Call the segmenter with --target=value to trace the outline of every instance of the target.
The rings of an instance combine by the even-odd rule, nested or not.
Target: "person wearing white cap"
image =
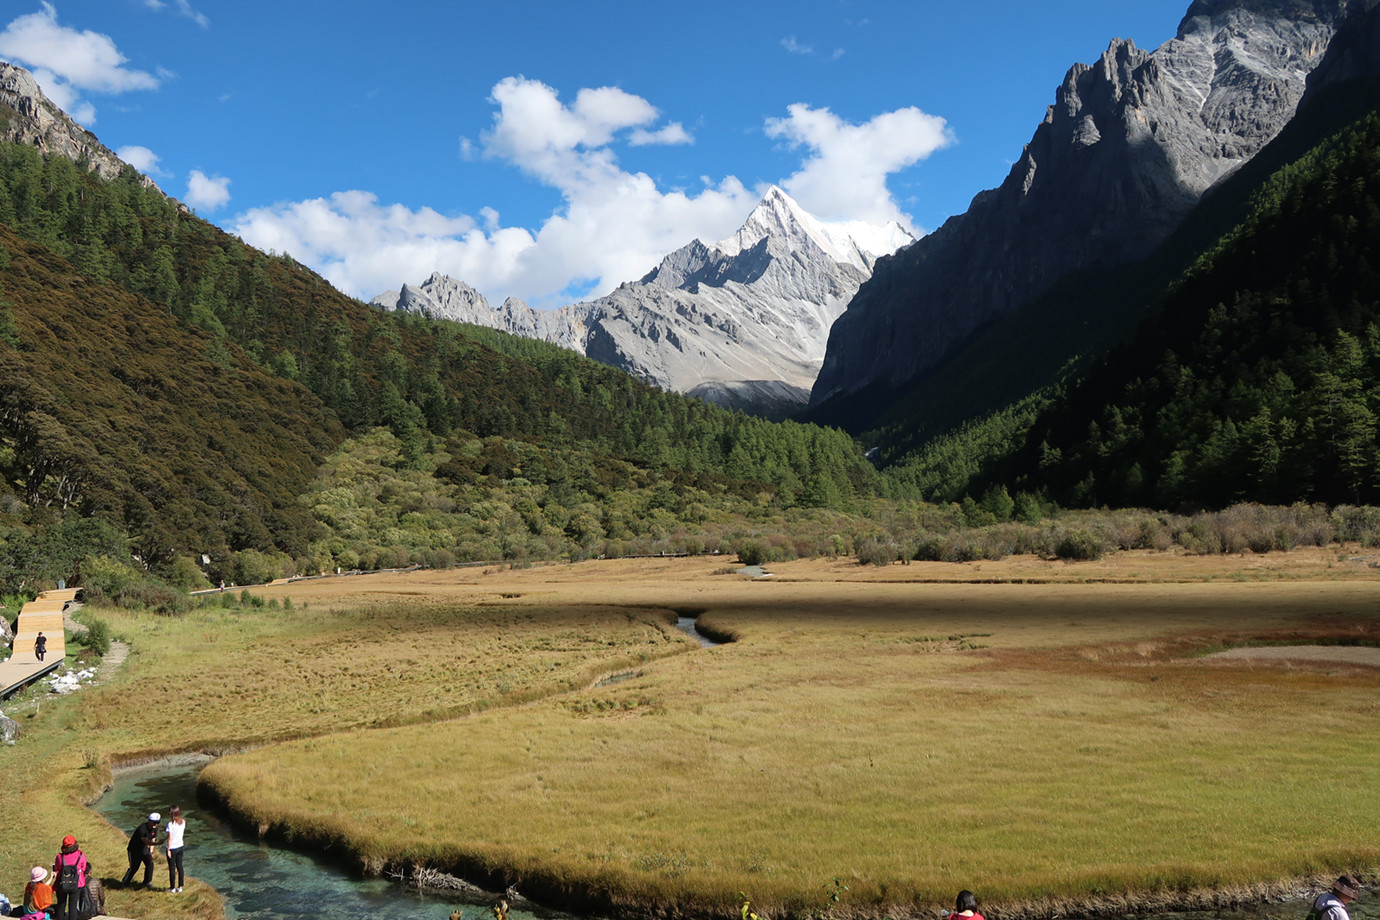
[[[161,816],[155,812],[148,815],[147,820],[138,825],[131,834],[127,849],[129,867],[122,880],[122,884],[127,885],[132,881],[135,873],[142,863],[144,870],[143,881],[139,884],[144,888],[152,888],[153,860],[154,849],[158,841],[158,823]]]
[[[1359,896],[1360,883],[1353,876],[1343,875],[1334,882],[1330,891],[1324,893],[1315,900],[1307,920],[1349,920],[1349,915],[1345,907]]]

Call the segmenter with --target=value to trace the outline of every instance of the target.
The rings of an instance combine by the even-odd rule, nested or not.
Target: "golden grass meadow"
[[[9,752],[12,796],[0,799],[0,815],[11,828],[35,812],[79,835],[101,874],[119,876],[125,835],[80,806],[108,780],[108,765],[198,749],[223,753],[202,778],[235,818],[277,839],[347,851],[369,872],[425,865],[556,902],[609,912],[732,916],[745,892],[760,912],[805,914],[825,908],[835,878],[846,887],[834,915],[901,917],[933,912],[970,887],[991,916],[1047,915],[1100,901],[1174,905],[1217,890],[1235,896],[1344,871],[1371,874],[1380,863],[1379,667],[1322,660],[1213,659],[1204,653],[1249,644],[1380,644],[1380,577],[1367,558],[1335,549],[1215,558],[1123,552],[1094,563],[1067,564],[1022,557],[1000,562],[873,567],[821,559],[776,565],[766,580],[725,574],[725,559],[673,559],[367,575],[274,585],[255,592],[292,608],[200,609],[180,618],[102,612],[133,653],[110,683],[15,714],[26,734]],[[6,878],[51,859],[52,839],[9,839],[0,854]],[[154,919],[173,915],[164,898],[112,890],[111,912]],[[705,650],[670,625],[679,610],[737,641]],[[175,915],[215,918],[222,908],[203,885]]]

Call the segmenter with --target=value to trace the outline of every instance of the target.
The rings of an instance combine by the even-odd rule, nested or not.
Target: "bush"
[[[180,556],[173,561],[164,574],[164,580],[171,586],[188,592],[210,588],[211,584],[204,573],[190,557]]]
[[[874,537],[861,541],[858,547],[857,555],[859,563],[864,565],[887,566],[902,558],[902,554],[898,546],[892,541]]]
[[[96,606],[110,606],[136,610],[150,610],[164,614],[182,614],[189,608],[189,601],[186,594],[167,585],[150,575],[124,563],[106,556],[92,556],[81,561],[82,585],[86,601]]]
[[[1196,521],[1184,528],[1175,535],[1176,542],[1189,553],[1204,555],[1221,553],[1223,549],[1222,538],[1216,533],[1210,530],[1204,523]]]
[[[86,629],[85,633],[76,638],[77,642],[90,650],[99,657],[103,657],[109,652],[111,637],[108,623],[104,620],[84,615],[82,622]]]
[[[1079,529],[1063,533],[1055,544],[1055,554],[1058,559],[1069,561],[1094,561],[1101,558],[1106,549],[1102,538],[1087,530]]]
[[[1332,511],[1330,518],[1337,540],[1345,542],[1357,542],[1367,547],[1380,546],[1380,509],[1372,506],[1339,506]]]
[[[741,564],[749,566],[759,566],[767,562],[767,553],[766,546],[759,540],[746,540],[738,546],[737,553]]]

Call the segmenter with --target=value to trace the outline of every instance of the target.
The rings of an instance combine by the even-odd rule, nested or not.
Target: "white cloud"
[[[492,125],[475,141],[459,139],[462,159],[491,158],[516,166],[559,193],[563,203],[535,229],[504,227],[495,209],[482,207],[476,216],[445,216],[433,210],[381,204],[371,192],[354,190],[304,202],[287,202],[250,211],[230,221],[230,229],[252,245],[289,254],[318,271],[343,291],[365,299],[440,271],[472,285],[495,303],[514,295],[542,308],[601,294],[648,272],[667,253],[697,238],[711,242],[732,235],[758,201],[761,193],[733,177],[700,179],[696,190],[664,190],[646,173],[621,167],[614,147],[693,142],[680,123],[662,123],[657,109],[646,100],[616,88],[584,89],[567,105],[550,85],[514,76],[495,85],[491,98],[496,107]],[[910,108],[878,117],[863,126],[847,125],[828,112],[801,106],[768,125],[770,135],[810,149],[810,158],[791,180],[818,201],[801,202],[831,219],[895,219],[901,214],[884,186],[887,174],[916,161],[947,141],[942,122]],[[848,188],[837,200],[817,194],[812,185],[833,175]],[[838,177],[844,167],[858,175]]]
[[[81,90],[113,94],[155,89],[160,85],[157,77],[144,71],[128,68],[126,59],[109,36],[91,31],[79,31],[58,24],[56,7],[45,1],[40,11],[20,16],[11,21],[0,35],[0,57],[19,62],[29,67],[45,93],[75,120],[87,124],[94,123],[95,109],[80,97]]]
[[[164,175],[158,164],[161,158],[148,148],[142,146],[133,145],[122,147],[115,151],[117,156],[140,172],[150,176]]]
[[[190,19],[204,30],[209,28],[210,23],[208,18],[194,8],[188,0],[173,0],[179,14]],[[168,8],[168,4],[160,0],[144,0],[145,6],[156,11],[162,11]]]
[[[810,55],[815,51],[812,45],[800,43],[794,35],[782,39],[780,44],[788,53],[798,55]]]
[[[228,187],[231,179],[220,177],[209,177],[199,170],[193,170],[189,177],[185,199],[187,204],[194,209],[209,211],[214,211],[225,205],[231,198]]]
[[[767,120],[767,135],[812,152],[801,168],[781,184],[807,210],[826,220],[863,220],[875,223],[895,220],[910,228],[909,218],[901,212],[887,187],[888,175],[928,157],[932,153],[955,141],[943,118],[929,115],[912,106],[879,115],[862,125],[848,124],[826,108],[814,109],[799,102],[788,107],[788,117]]]
[[[640,128],[633,131],[629,137],[629,143],[633,146],[663,145],[668,146],[694,144],[694,139],[679,122],[673,122],[655,131]]]

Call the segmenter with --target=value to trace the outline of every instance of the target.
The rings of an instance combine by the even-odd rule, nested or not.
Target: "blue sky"
[[[2,0],[0,58],[28,67],[55,101],[174,196],[255,246],[289,253],[363,299],[440,270],[467,281],[496,302],[511,294],[546,307],[597,294],[644,274],[664,254],[697,237],[713,242],[734,232],[765,188],[778,183],[823,220],[899,220],[919,234],[966,208],[973,195],[1000,182],[1039,122],[1070,65],[1095,60],[1117,36],[1151,50],[1173,36],[1189,1],[1025,0],[819,0],[658,3],[605,0],[392,0]]]

